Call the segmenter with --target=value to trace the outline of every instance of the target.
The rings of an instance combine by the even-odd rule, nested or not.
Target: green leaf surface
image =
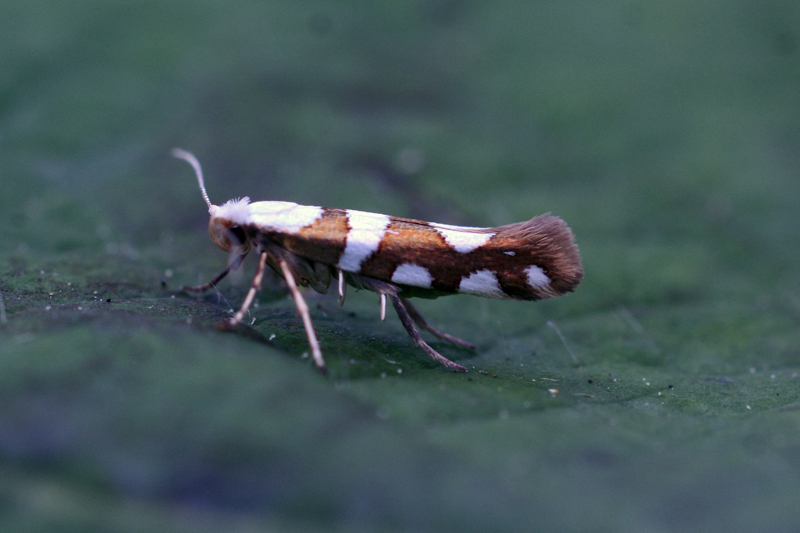
[[[800,181],[800,7],[791,1],[690,3],[362,2],[13,2],[0,5],[0,531],[795,531],[800,523]],[[305,293],[330,371],[323,377],[313,368],[303,328],[280,277],[271,273],[242,326],[219,327],[245,297],[253,262],[203,296],[178,291],[180,284],[204,283],[229,259],[207,239],[207,212],[188,165],[168,157],[175,145],[193,151],[203,163],[212,202],[243,196],[374,211],[447,223],[487,226],[511,223],[548,211],[567,220],[577,236],[587,276],[574,294],[546,302],[505,302],[458,296],[417,303],[431,325],[478,344],[475,353],[432,340],[433,347],[470,370],[460,375],[435,366],[410,340],[395,316],[381,323],[374,293],[350,291],[342,309],[334,296]]]

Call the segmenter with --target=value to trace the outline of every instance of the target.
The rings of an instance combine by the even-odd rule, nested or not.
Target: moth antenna
[[[192,153],[179,148],[175,148],[170,152],[173,157],[187,161],[194,169],[201,191],[203,197],[210,210],[213,205],[210,201],[205,188],[202,170],[200,163]]]

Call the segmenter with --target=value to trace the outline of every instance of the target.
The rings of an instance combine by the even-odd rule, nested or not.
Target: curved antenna
[[[187,161],[194,169],[201,191],[203,197],[209,208],[210,209],[214,206],[210,201],[205,188],[201,166],[199,162],[193,154],[180,148],[175,148],[170,152],[173,157]]]

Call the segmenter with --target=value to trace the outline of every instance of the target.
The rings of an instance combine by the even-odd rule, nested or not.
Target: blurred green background
[[[800,521],[800,178],[800,4],[786,0],[709,2],[558,2],[418,0],[409,2],[9,1],[0,4],[0,287],[0,529],[4,531],[630,531],[796,531]],[[572,225],[584,258],[586,277],[575,293],[546,303],[500,302],[460,296],[418,304],[431,323],[480,346],[475,354],[433,342],[443,354],[471,368],[469,374],[453,374],[428,363],[393,316],[381,324],[375,294],[351,292],[343,310],[332,296],[307,295],[331,374],[322,378],[311,365],[301,324],[279,278],[271,275],[245,325],[229,333],[215,328],[242,299],[254,266],[200,299],[177,292],[177,285],[207,281],[227,259],[207,238],[207,213],[189,166],[168,156],[175,145],[193,151],[204,165],[209,195],[216,204],[238,196],[361,209],[456,224],[501,225],[551,211]]]

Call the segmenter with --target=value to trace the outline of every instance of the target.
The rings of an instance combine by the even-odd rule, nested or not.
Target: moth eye
[[[246,242],[246,236],[244,230],[238,226],[233,226],[227,230],[227,236],[230,243],[235,246],[240,246]]]

